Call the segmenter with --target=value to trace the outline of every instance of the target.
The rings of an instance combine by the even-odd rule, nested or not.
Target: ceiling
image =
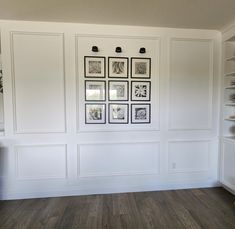
[[[235,20],[235,0],[114,0],[31,0],[0,0],[0,19],[39,21],[68,22],[102,24],[130,25],[164,27],[181,28],[210,29],[219,30],[228,24]]]

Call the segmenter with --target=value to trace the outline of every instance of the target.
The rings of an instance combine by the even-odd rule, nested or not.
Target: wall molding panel
[[[159,37],[128,36],[94,35],[96,34],[91,35],[77,34],[75,36],[76,63],[77,107],[77,132],[79,133],[93,131],[139,131],[143,130],[148,131],[159,131],[160,125],[160,89],[159,85],[160,79],[160,71],[161,41]],[[151,68],[152,70],[151,84],[152,86],[152,97],[151,102],[147,102],[152,104],[152,125],[138,125],[130,124],[130,121],[126,126],[108,125],[97,125],[93,126],[89,125],[84,125],[85,113],[84,109],[84,105],[82,101],[85,93],[83,86],[84,85],[83,80],[84,74],[83,70],[84,66],[83,59],[84,56],[93,56],[95,55],[91,51],[92,44],[96,43],[100,49],[99,53],[94,56],[106,56],[106,62],[109,57],[119,57],[124,56],[129,58],[129,70],[128,79],[119,79],[120,80],[127,80],[131,79],[130,74],[131,61],[131,57],[147,58],[151,58],[152,64]],[[123,47],[125,53],[116,56],[115,50],[116,44]],[[139,47],[145,46],[148,51],[145,55],[139,53]],[[108,77],[108,62],[106,65],[106,76],[103,80],[111,80],[113,79]],[[130,105],[131,101],[130,98],[127,103]],[[108,115],[106,112],[106,118]],[[117,79],[113,78],[114,80],[118,80]],[[143,79],[139,79],[140,81]]]
[[[231,174],[234,174],[234,169],[235,153],[234,151],[235,147],[233,141],[229,140],[225,140],[222,142],[222,146],[221,163],[221,182],[225,185],[232,190],[235,190],[235,180],[234,176],[231,176]]]
[[[214,71],[213,67],[214,59],[214,41],[210,39],[180,38],[172,37],[169,40],[169,67],[168,72],[169,76],[168,89],[169,94],[168,101],[168,130],[180,130],[184,131],[189,130],[211,130],[212,125],[213,95],[213,85]],[[177,42],[181,43],[181,47],[177,48],[179,52],[173,63],[173,42]],[[207,80],[204,84],[208,86],[203,88],[203,84],[200,86],[196,86],[195,81],[198,77],[201,76],[200,81]],[[202,72],[196,73],[194,63],[202,64]],[[203,104],[202,100],[198,97],[197,93],[206,95],[207,104]],[[198,49],[204,50],[207,48],[208,53],[206,53],[202,56]],[[185,52],[185,55],[180,64],[179,60],[179,56]],[[196,47],[192,47],[192,50],[188,50],[189,44],[190,43]],[[199,89],[200,87],[201,92],[193,90],[195,86]],[[203,112],[207,112],[207,116],[203,115],[199,115]],[[187,79],[191,73],[194,78]],[[177,82],[172,80],[177,76]],[[196,43],[201,44],[202,47],[196,45]],[[203,65],[208,60],[207,66]],[[187,99],[192,98],[191,102],[185,99]],[[208,47],[204,47],[204,43],[208,45]],[[183,42],[185,43],[185,47],[183,49]],[[204,56],[206,59],[200,61]],[[184,110],[182,106],[188,107]],[[177,91],[172,92],[176,87]],[[188,69],[190,65],[193,69]],[[191,57],[192,61],[190,63],[189,61]],[[198,110],[200,106],[201,111]],[[184,113],[188,114],[186,117]],[[192,118],[194,121],[190,122]],[[170,93],[176,93],[174,95]]]
[[[158,175],[160,170],[160,146],[159,142],[146,143],[145,141],[140,143],[104,143],[82,144],[78,145],[78,178],[99,177],[125,176],[142,175]],[[109,164],[110,163],[111,167],[104,168],[105,165]],[[144,161],[145,156],[149,161]],[[119,166],[114,167],[117,162]],[[96,160],[93,160],[95,156]],[[94,164],[90,164],[94,161]]]
[[[11,33],[11,50],[12,70],[13,100],[13,108],[14,130],[15,134],[38,134],[42,133],[46,134],[55,133],[66,133],[66,104],[65,81],[65,59],[64,34],[62,33],[31,32],[25,32],[15,31]],[[30,127],[26,120],[22,120],[22,117],[25,116],[29,119],[32,119],[31,125],[37,122],[34,118],[37,114],[30,114],[31,111],[25,112],[19,110],[22,104],[18,105],[27,95],[21,95],[19,92],[23,88],[19,88],[18,92],[17,94],[17,90],[20,84],[20,78],[18,82],[16,77],[19,70],[21,72],[20,65],[25,65],[26,62],[16,64],[16,57],[15,55],[20,54],[15,50],[18,48],[23,48],[21,47],[17,47],[17,40],[16,35],[20,40],[20,36],[24,37],[31,36],[36,38],[30,40],[36,40],[38,37],[38,41],[35,41],[35,45],[38,42],[38,46],[40,46],[40,39],[41,37],[44,46],[42,47],[36,47],[34,48],[44,49],[44,51],[49,50],[54,37],[56,43],[56,39],[60,39],[57,43],[61,43],[56,48],[62,52],[56,54],[61,55],[54,58],[60,59],[58,63],[50,63],[49,60],[47,64],[42,58],[45,57],[42,52],[40,61],[44,64],[44,69],[42,69],[41,76],[43,77],[44,71],[48,70],[47,76],[51,76],[50,75],[52,71],[50,64],[58,65],[56,67],[61,68],[57,71],[60,75],[61,85],[56,85],[60,87],[61,93],[56,95],[59,95],[61,102],[60,107],[57,109],[60,114],[60,118],[59,123],[64,123],[58,128],[54,123],[54,128],[47,128],[52,120],[44,120],[44,128],[40,127]],[[30,72],[23,70],[24,71],[19,73],[19,77],[25,77],[23,73],[30,79],[31,76],[33,76],[34,70]],[[43,91],[44,84],[38,75],[35,79],[39,85],[41,82],[41,91]],[[52,110],[43,115],[49,117],[53,116]],[[42,100],[36,97],[37,99],[36,103],[46,102],[47,100]],[[34,85],[27,85],[29,89],[30,86],[34,86],[34,89],[38,89],[39,94],[40,93],[40,89]],[[22,44],[22,40],[19,45],[29,45],[29,43]],[[58,82],[57,75],[56,74],[54,77]],[[50,104],[46,105],[45,103],[45,107],[49,108]],[[21,54],[23,60],[26,57]],[[46,42],[46,38],[48,38],[48,45]],[[47,91],[43,92],[46,93],[50,96],[50,95]],[[35,61],[31,63],[35,66]],[[52,81],[47,83],[52,84]],[[17,99],[19,95],[21,98]],[[50,53],[53,53],[52,49]],[[28,103],[23,105],[29,105]],[[31,100],[31,105],[33,105],[32,102]],[[29,57],[32,58],[32,55]],[[55,104],[51,104],[52,106]]]
[[[209,171],[210,167],[210,157],[211,151],[210,153],[211,147],[210,148],[211,141],[209,140],[171,140],[173,141],[168,141],[168,148],[167,152],[168,164],[168,172],[169,174],[180,173],[196,173],[205,172]],[[181,163],[181,167],[177,165]]]
[[[16,178],[19,180],[36,180],[59,179],[66,179],[67,177],[68,166],[67,161],[67,146],[62,144],[57,144],[55,145],[19,145],[15,146],[15,158],[16,162],[15,166],[16,170]]]

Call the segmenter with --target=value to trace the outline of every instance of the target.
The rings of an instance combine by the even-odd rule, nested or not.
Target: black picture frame
[[[85,101],[93,102],[106,101],[106,81],[104,80],[85,80]],[[100,99],[102,100],[98,99],[97,100],[95,99],[87,99],[87,83],[89,82],[94,83],[96,82],[103,83],[104,89],[104,99]]]
[[[104,103],[85,103],[85,124],[94,124],[92,125],[101,124],[106,124],[106,104]],[[96,121],[92,122],[93,121],[88,122],[87,117],[87,106],[103,106],[103,112],[104,118],[100,121],[102,122],[94,122]]]
[[[84,74],[85,78],[106,78],[106,57],[102,56],[84,56]],[[101,60],[101,64],[100,69],[101,67],[101,73],[92,73],[88,74],[89,71],[87,71],[89,67],[88,65],[87,67],[87,60],[90,60],[88,59],[93,59],[94,61],[99,59]]]
[[[109,103],[108,106],[108,123],[111,124],[128,124],[129,122],[129,104],[127,103]],[[115,121],[115,122],[111,120],[111,114],[112,116],[111,110],[111,106],[114,106],[112,105],[122,106],[126,106],[126,121],[123,122],[119,121]]]
[[[108,83],[108,101],[129,101],[129,81],[127,80],[109,80]],[[118,83],[116,84],[121,83],[126,83],[125,88],[126,86],[126,99],[111,99],[110,92],[112,82],[113,83]]]
[[[151,58],[134,57],[133,57],[131,59],[131,78],[136,79],[150,79],[151,77]],[[138,76],[135,75],[139,75],[133,72],[133,70],[135,65],[133,65],[137,62],[133,62],[136,60],[143,60],[144,63],[145,61],[148,65],[148,67],[146,67],[146,72],[147,70],[146,74],[138,74],[140,75]],[[143,69],[142,69],[143,72],[145,70]],[[140,70],[141,71],[141,67]]]
[[[108,78],[110,78],[123,79],[128,78],[129,70],[129,58],[127,57],[108,57]],[[122,76],[118,74],[115,75],[111,74],[110,75],[111,68],[112,70],[111,65],[111,61],[116,59],[117,60],[125,60],[126,62],[126,72],[124,68],[124,74]],[[119,68],[120,70],[120,67]]]
[[[138,101],[142,102],[151,101],[151,81],[131,81],[131,101]],[[142,98],[141,100],[141,97],[137,98],[133,98],[133,87],[135,83],[144,83],[149,85],[148,89],[149,88],[150,89],[146,92],[148,93],[147,99]]]
[[[132,103],[131,106],[131,124],[150,124],[151,122],[151,104],[147,103]],[[148,115],[148,121],[134,121],[133,118],[134,110],[134,106],[137,106],[142,107],[147,106],[148,108],[148,114],[145,115]]]

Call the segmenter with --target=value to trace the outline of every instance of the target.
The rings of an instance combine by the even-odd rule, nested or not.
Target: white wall
[[[220,53],[220,33],[215,31],[154,28],[73,24],[2,21],[0,25],[4,78],[4,100],[5,134],[1,138],[2,148],[0,156],[1,197],[5,199],[16,198],[117,192],[215,186],[218,180],[218,100]],[[139,56],[139,47],[147,47],[147,53],[143,56],[152,58],[152,123],[148,125],[84,125],[83,55],[94,55],[91,51],[91,45],[98,45],[101,51],[97,55],[116,56],[114,49],[117,45],[123,47],[123,56]]]

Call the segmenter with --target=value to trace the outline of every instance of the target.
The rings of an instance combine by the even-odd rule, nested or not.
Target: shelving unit
[[[2,66],[1,51],[1,46],[0,49],[0,136],[4,131],[4,108],[3,93],[3,80],[2,82],[3,78]]]
[[[221,120],[221,151],[222,149],[221,156],[221,166],[220,180],[224,187],[233,192],[235,192],[235,175],[234,171],[232,164],[235,164],[235,35],[224,41],[223,48],[223,95],[222,104],[223,102],[222,111],[223,114]]]

